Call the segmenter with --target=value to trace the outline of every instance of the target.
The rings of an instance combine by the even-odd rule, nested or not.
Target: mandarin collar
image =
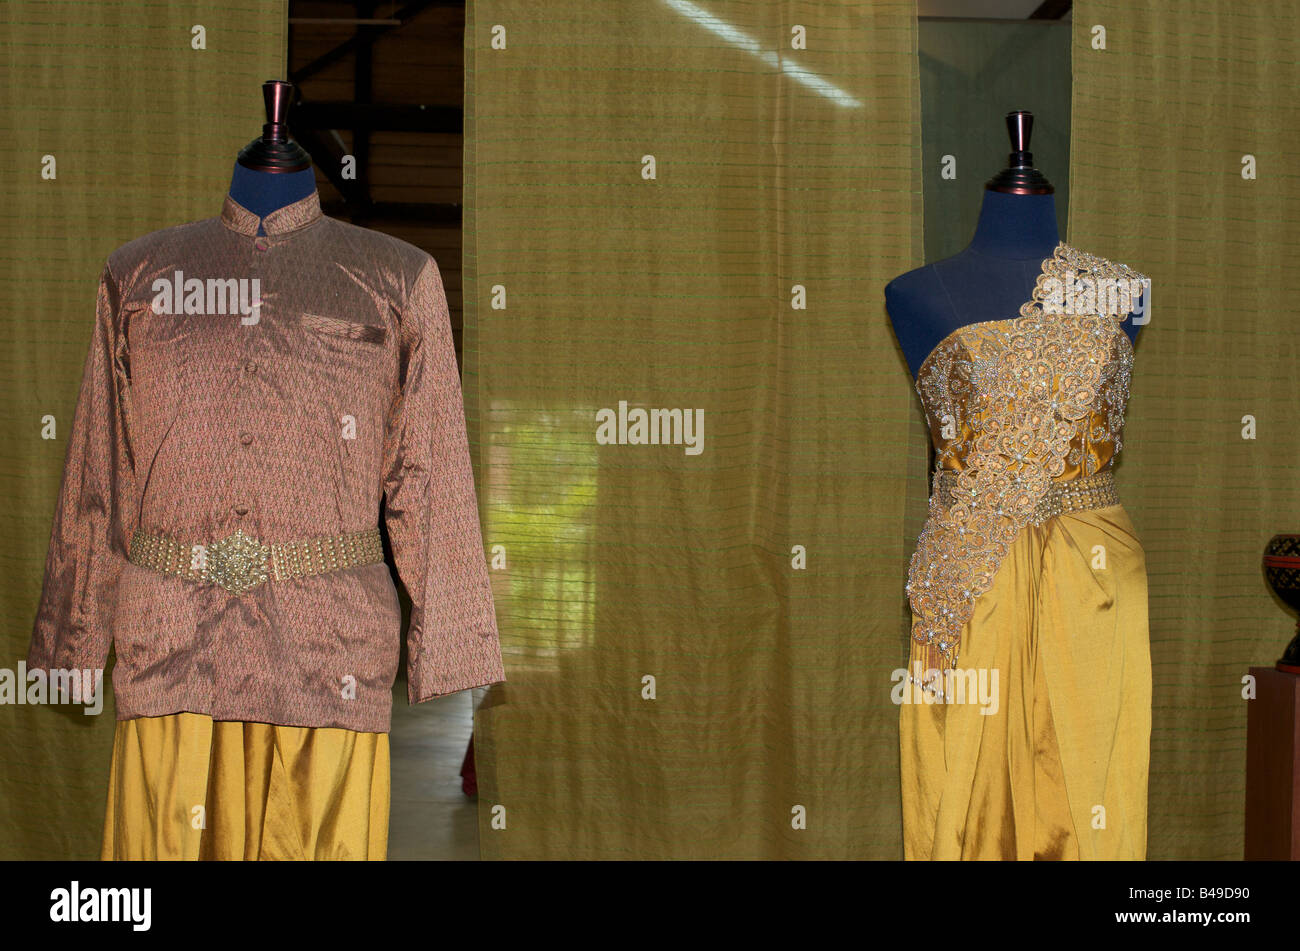
[[[319,193],[314,190],[311,194],[293,203],[278,209],[263,218],[245,208],[227,194],[220,217],[222,222],[230,229],[246,236],[256,236],[260,225],[266,235],[278,235],[300,230],[322,218]]]

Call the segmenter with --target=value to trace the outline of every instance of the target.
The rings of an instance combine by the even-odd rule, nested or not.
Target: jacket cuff
[[[409,704],[415,704],[469,689],[504,682],[506,678],[494,629],[488,637],[469,632],[459,633],[452,637],[459,649],[447,654],[441,654],[435,659],[433,652],[420,646],[409,655],[407,675]],[[408,644],[420,643],[408,635]]]

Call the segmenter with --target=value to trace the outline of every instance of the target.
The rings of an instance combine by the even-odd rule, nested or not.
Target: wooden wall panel
[[[371,48],[371,101],[379,103],[463,107],[463,34],[465,21],[464,6],[436,6],[425,10],[377,39]],[[373,131],[370,137],[369,175],[372,200],[382,202],[462,204],[463,158],[463,135],[456,133]],[[461,236],[460,225],[374,219],[356,222],[410,242],[434,255],[443,276],[459,353],[462,323]],[[289,61],[290,75],[351,38],[357,29],[351,25],[292,22],[304,18],[357,18],[357,3],[294,0],[290,5]],[[303,102],[355,101],[356,54],[351,52],[298,84]],[[323,203],[340,201],[341,195],[318,168],[316,177]],[[375,4],[372,18],[388,18],[404,4],[397,2]],[[354,145],[350,129],[336,131],[349,152]]]

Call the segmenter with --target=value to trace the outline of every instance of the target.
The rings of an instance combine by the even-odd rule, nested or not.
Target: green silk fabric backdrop
[[[1242,681],[1251,665],[1273,665],[1294,632],[1294,619],[1269,592],[1260,565],[1265,543],[1275,533],[1300,531],[1300,430],[1295,423],[1298,310],[1290,290],[1300,277],[1300,184],[1294,161],[1300,150],[1300,8],[1294,3],[1248,5],[1184,0],[1148,5],[1080,0],[1074,10],[1070,244],[1128,264],[1152,279],[1152,318],[1139,337],[1118,487],[1147,553],[1153,672],[1153,722],[1149,806],[1149,857],[1163,859],[1242,859],[1246,712]],[[1253,156],[1257,178],[1243,178],[1245,156]]]
[[[465,388],[509,683],[492,691],[477,717],[481,850],[485,858],[896,858],[901,855],[897,728],[889,675],[906,661],[905,567],[926,495],[925,436],[882,303],[885,282],[922,262],[916,13],[912,3],[597,2],[472,2],[466,32]],[[703,410],[703,447],[599,443],[598,412],[628,408]]]
[[[0,665],[14,671],[26,653],[39,596],[50,528],[82,369],[94,322],[96,286],[106,257],[115,247],[152,230],[219,214],[238,150],[261,132],[261,82],[284,74],[286,6],[283,2],[221,0],[199,6],[93,2],[13,3],[0,4],[0,99],[0,217],[0,308],[5,316],[0,361],[4,442],[0,451],[0,572],[0,606],[4,651]],[[98,859],[114,721],[111,692],[99,716],[86,716],[79,706],[0,706],[0,859]],[[55,178],[42,178],[44,156],[53,156]],[[42,438],[52,416],[55,439]]]

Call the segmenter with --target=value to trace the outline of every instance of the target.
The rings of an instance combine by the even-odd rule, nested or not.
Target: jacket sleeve
[[[505,679],[486,559],[479,522],[459,378],[444,289],[436,262],[429,257],[414,283],[400,318],[401,388],[385,438],[385,518],[396,567],[413,605],[408,632],[408,699],[412,703]]]
[[[127,554],[134,513],[134,474],[128,437],[128,389],[125,341],[119,322],[118,287],[108,266],[104,268],[99,282],[94,329],[84,367],[78,400],[71,424],[60,490],[53,518],[42,592],[27,659],[28,669],[104,669],[112,637],[111,624],[114,589]]]

